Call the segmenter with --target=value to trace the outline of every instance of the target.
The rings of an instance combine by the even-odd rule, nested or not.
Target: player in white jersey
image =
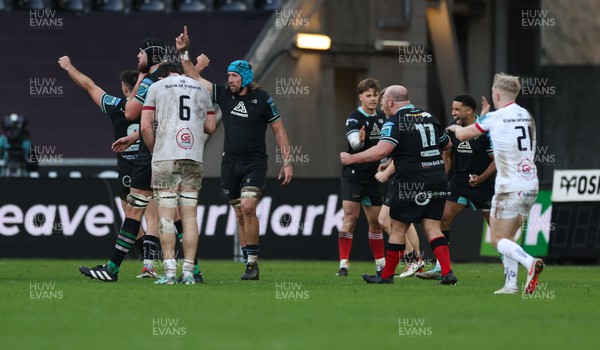
[[[495,76],[492,91],[493,102],[496,110],[481,117],[479,121],[467,127],[452,125],[446,129],[454,132],[457,138],[462,141],[482,135],[488,132],[494,146],[494,155],[497,171],[494,196],[492,200],[490,223],[492,244],[503,257],[505,272],[505,286],[494,294],[518,294],[517,279],[518,263],[522,264],[529,270],[524,293],[533,294],[538,282],[538,276],[544,268],[544,262],[529,255],[514,241],[515,235],[536,199],[538,191],[537,169],[534,163],[536,142],[535,122],[528,111],[514,102],[521,88],[518,77],[500,73]],[[481,104],[488,104],[484,97]]]
[[[203,168],[204,133],[212,134],[216,127],[215,117],[210,97],[206,89],[199,82],[179,74],[181,69],[174,64],[169,63],[159,66],[158,75],[165,77],[151,86],[143,107],[141,128],[144,140],[152,154],[152,185],[158,202],[160,239],[164,257],[166,275],[155,283],[160,284],[176,284],[176,272],[175,248],[176,238],[174,222],[177,206],[179,209],[184,229],[183,242],[184,258],[182,284],[194,284],[193,271],[198,241],[197,210],[197,202],[202,180]]]

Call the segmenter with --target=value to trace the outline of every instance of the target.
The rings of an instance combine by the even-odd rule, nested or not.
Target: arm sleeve
[[[143,105],[143,110],[155,110],[156,104],[156,85],[152,85],[148,90],[148,91],[145,97],[145,101]]]
[[[212,94],[210,97],[212,102],[215,103],[219,104],[220,102],[221,97],[223,94],[225,89],[225,85],[215,84],[213,82],[212,87]]]
[[[153,83],[153,81],[147,78],[145,78],[140,84],[135,99],[136,100],[143,105],[144,105],[145,100],[147,94],[150,87]]]
[[[100,100],[100,107],[103,113],[110,114],[116,110],[120,109],[119,105],[122,99],[104,93],[101,97]]]

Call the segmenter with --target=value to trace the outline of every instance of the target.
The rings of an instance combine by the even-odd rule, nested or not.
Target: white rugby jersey
[[[535,164],[536,138],[535,122],[528,111],[515,103],[511,103],[502,108],[487,114],[479,119],[475,124],[479,131],[489,133],[494,148],[493,152],[497,170],[495,193],[504,193],[520,191],[537,190],[538,186],[537,169]]]
[[[202,162],[204,145],[204,126],[207,114],[214,113],[211,100],[207,90],[198,82],[182,75],[172,75],[156,82],[150,86],[143,109],[155,110],[155,143],[152,161],[187,159]]]

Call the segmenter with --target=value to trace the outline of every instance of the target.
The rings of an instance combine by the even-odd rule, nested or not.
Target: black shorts
[[[397,185],[393,186],[394,190],[390,203],[390,216],[392,219],[406,223],[420,223],[422,219],[441,220],[443,213],[448,188],[447,183],[431,184],[425,184],[417,190],[406,190],[409,188],[417,188],[410,184],[404,186],[400,186],[400,179]]]
[[[379,206],[383,205],[381,184],[375,180],[360,181],[350,177],[342,176],[341,179],[341,198],[343,202],[344,200],[361,203],[366,206]]]
[[[395,177],[391,177],[389,180],[382,184],[382,192],[384,195],[383,201],[383,205],[390,206],[391,200],[394,195],[396,185],[395,184]]]
[[[450,194],[447,198],[447,200],[453,202],[464,205],[474,210],[490,210],[492,198],[494,194],[494,188],[484,188],[472,187],[468,188],[461,186],[457,186],[450,183]]]
[[[152,179],[152,171],[151,167],[152,157],[150,154],[139,154],[135,161],[133,167],[131,178],[131,183],[130,187],[140,190],[148,191],[152,191],[151,181]]]
[[[132,179],[133,162],[119,161],[118,164],[118,173],[119,171],[118,180],[120,188],[120,193],[119,195],[121,199],[126,200],[127,195],[130,193],[130,187]]]
[[[267,162],[261,160],[253,162],[237,162],[225,159],[222,159],[221,168],[221,181],[222,195],[225,199],[230,200],[241,198],[241,190],[245,187],[257,187],[264,191],[267,168]]]

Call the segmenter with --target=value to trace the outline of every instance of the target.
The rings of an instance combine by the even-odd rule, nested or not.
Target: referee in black
[[[263,194],[267,169],[268,156],[266,151],[265,134],[268,124],[272,128],[283,160],[278,179],[283,179],[282,186],[291,183],[293,171],[288,137],[280,115],[271,96],[253,81],[254,73],[248,61],[236,60],[228,66],[226,85],[214,84],[201,78],[199,71],[190,61],[188,51],[190,43],[186,26],[184,31],[176,40],[176,46],[180,53],[181,61],[186,75],[199,81],[208,89],[212,97],[212,101],[220,105],[225,134],[224,147],[221,169],[221,181],[222,193],[235,210],[238,223],[239,236],[244,254],[247,258],[246,270],[241,277],[242,280],[259,280],[258,258],[259,250],[259,224],[256,212],[256,207]],[[198,63],[204,67],[208,65],[207,56],[201,56],[206,64]]]

